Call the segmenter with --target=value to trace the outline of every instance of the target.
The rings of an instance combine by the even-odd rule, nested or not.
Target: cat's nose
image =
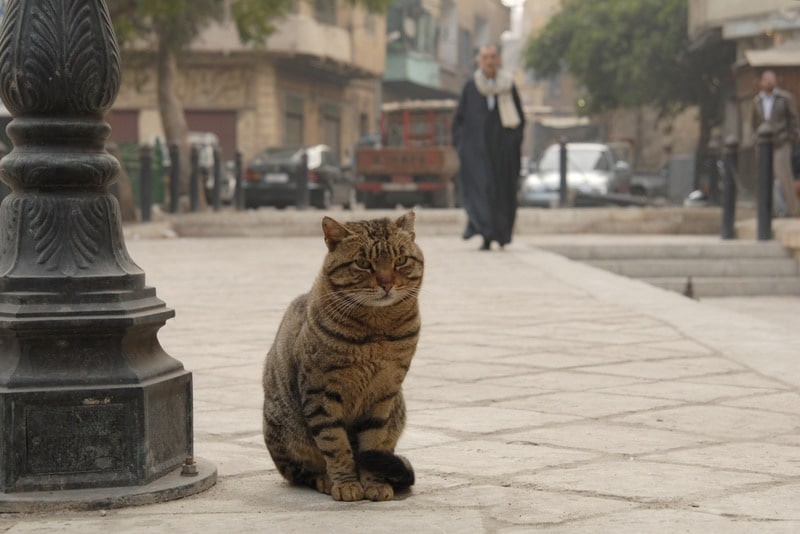
[[[387,293],[391,290],[394,285],[393,277],[385,275],[379,275],[378,278],[378,283]]]

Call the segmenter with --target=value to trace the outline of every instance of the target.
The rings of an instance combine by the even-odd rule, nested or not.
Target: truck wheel
[[[383,204],[381,197],[377,194],[365,193],[364,196],[364,205],[365,209],[380,209]]]

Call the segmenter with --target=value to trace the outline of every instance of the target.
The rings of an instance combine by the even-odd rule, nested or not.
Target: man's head
[[[479,49],[478,58],[478,65],[480,69],[487,78],[495,78],[500,61],[497,47],[493,45],[484,45]]]
[[[774,71],[768,70],[762,73],[760,80],[760,89],[767,93],[771,93],[777,85],[776,76]]]

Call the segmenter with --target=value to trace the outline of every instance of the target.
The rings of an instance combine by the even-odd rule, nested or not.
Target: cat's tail
[[[415,481],[415,477],[413,469],[409,461],[404,457],[383,451],[372,450],[358,453],[357,462],[359,466],[384,479],[386,483],[392,486],[395,491],[404,490],[413,485]]]

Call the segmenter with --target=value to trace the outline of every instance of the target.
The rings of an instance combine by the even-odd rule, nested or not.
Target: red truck
[[[456,206],[456,189],[455,182],[459,164],[457,153],[451,142],[451,123],[458,102],[449,100],[418,100],[384,104],[382,108],[381,129],[381,146],[361,146],[356,149],[356,172],[358,176],[357,189],[366,208],[392,208],[398,204],[408,207],[419,205],[441,208],[448,208]]]

